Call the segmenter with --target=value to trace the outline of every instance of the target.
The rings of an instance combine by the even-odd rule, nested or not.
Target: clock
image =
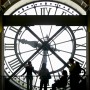
[[[40,70],[42,63],[46,63],[47,67],[49,70],[52,77],[50,80],[48,88],[49,86],[50,88],[55,79],[56,80],[63,69],[67,69],[69,75],[68,66],[69,68],[68,63],[69,58],[73,58],[76,60],[75,61],[79,62],[82,68],[86,69],[86,32],[87,28],[84,26],[66,26],[48,25],[35,25],[31,26],[4,26],[4,72],[6,77],[9,78],[10,82],[22,89],[26,89],[26,87],[27,85],[25,76],[21,76],[22,74],[25,70],[25,66],[29,60],[31,61],[34,68],[37,72]],[[85,13],[85,11],[79,7],[81,12],[75,8],[74,8],[67,3],[59,1],[31,1],[27,0],[27,2],[23,1],[18,2],[5,12],[4,15],[28,15],[84,15]],[[40,80],[38,76],[33,75],[33,88],[35,88],[39,89],[39,84]],[[71,5],[71,3],[75,5],[76,6],[75,2],[69,1]],[[23,2],[21,6],[20,3],[20,2]],[[16,4],[17,6],[16,8],[15,6]],[[48,90],[50,89],[49,87]]]

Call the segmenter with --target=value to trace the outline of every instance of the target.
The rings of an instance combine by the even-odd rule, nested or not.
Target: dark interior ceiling
[[[2,5],[7,1],[9,0],[1,0],[1,5]],[[88,4],[90,1],[90,0],[82,0],[84,1]],[[76,0],[71,0],[74,1]]]
[[[2,5],[8,0],[1,0],[1,5]]]

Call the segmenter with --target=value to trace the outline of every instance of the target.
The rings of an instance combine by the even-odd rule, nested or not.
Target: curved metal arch
[[[3,4],[1,9],[3,9],[3,13],[5,13],[10,7],[14,6],[15,4],[18,4],[19,2],[22,3],[24,6],[26,4],[34,1],[41,1],[41,0],[27,0],[27,1],[26,0],[18,0],[18,1],[17,0],[8,0]],[[83,0],[54,0],[55,1],[61,2],[66,4],[70,6],[72,5],[72,8],[74,8],[77,6],[73,5],[72,4],[75,4],[80,7],[85,11],[88,6]],[[68,3],[71,2],[71,5]],[[68,2],[68,1],[70,1]],[[23,3],[23,2],[25,2]],[[19,5],[20,6],[20,4]],[[43,0],[42,1],[43,1]],[[47,1],[47,0],[46,1]],[[49,0],[48,1],[49,1]],[[16,9],[16,8],[15,8]],[[78,10],[78,9],[77,10]],[[81,10],[80,10],[81,11]]]

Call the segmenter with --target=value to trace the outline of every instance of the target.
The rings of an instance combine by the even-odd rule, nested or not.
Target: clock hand
[[[52,47],[54,46],[49,44],[51,49],[54,51],[61,51],[55,47]]]
[[[50,48],[54,51],[61,51],[59,49],[52,47]]]
[[[19,39],[19,41],[23,44],[28,44],[32,46],[33,48],[40,47],[41,47],[41,44],[36,41],[28,41],[24,39]]]
[[[46,63],[47,65],[47,60],[48,50],[43,50],[43,54],[42,63]]]

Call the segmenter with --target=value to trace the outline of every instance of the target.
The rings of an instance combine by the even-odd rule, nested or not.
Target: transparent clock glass
[[[67,70],[69,76],[68,62],[70,57],[75,59],[75,61],[79,62],[82,68],[86,69],[86,30],[87,30],[86,26],[66,26],[48,25],[36,25],[30,26],[32,25],[29,26],[4,26],[4,56],[5,60],[4,61],[4,66],[5,74],[9,79],[9,76],[11,76],[10,81],[19,87],[22,88],[26,89],[27,84],[25,75],[23,76],[21,76],[25,70],[25,66],[28,64],[25,62],[31,61],[33,66],[34,66],[34,69],[38,72],[41,68],[42,63],[46,63],[46,67],[48,68],[50,73],[52,77],[49,82],[48,88],[49,87],[51,87],[55,80],[59,78],[58,76],[61,75],[62,70]],[[32,2],[24,5],[15,10],[16,11],[11,12],[11,15],[26,15],[24,16],[31,15],[80,15],[80,13],[74,9],[69,6],[65,4],[53,1],[54,2],[48,1],[39,1],[35,2]],[[40,83],[40,79],[37,75],[33,74],[33,86],[36,86],[32,88],[37,88],[37,90],[39,89]],[[47,89],[49,90],[51,88]]]

